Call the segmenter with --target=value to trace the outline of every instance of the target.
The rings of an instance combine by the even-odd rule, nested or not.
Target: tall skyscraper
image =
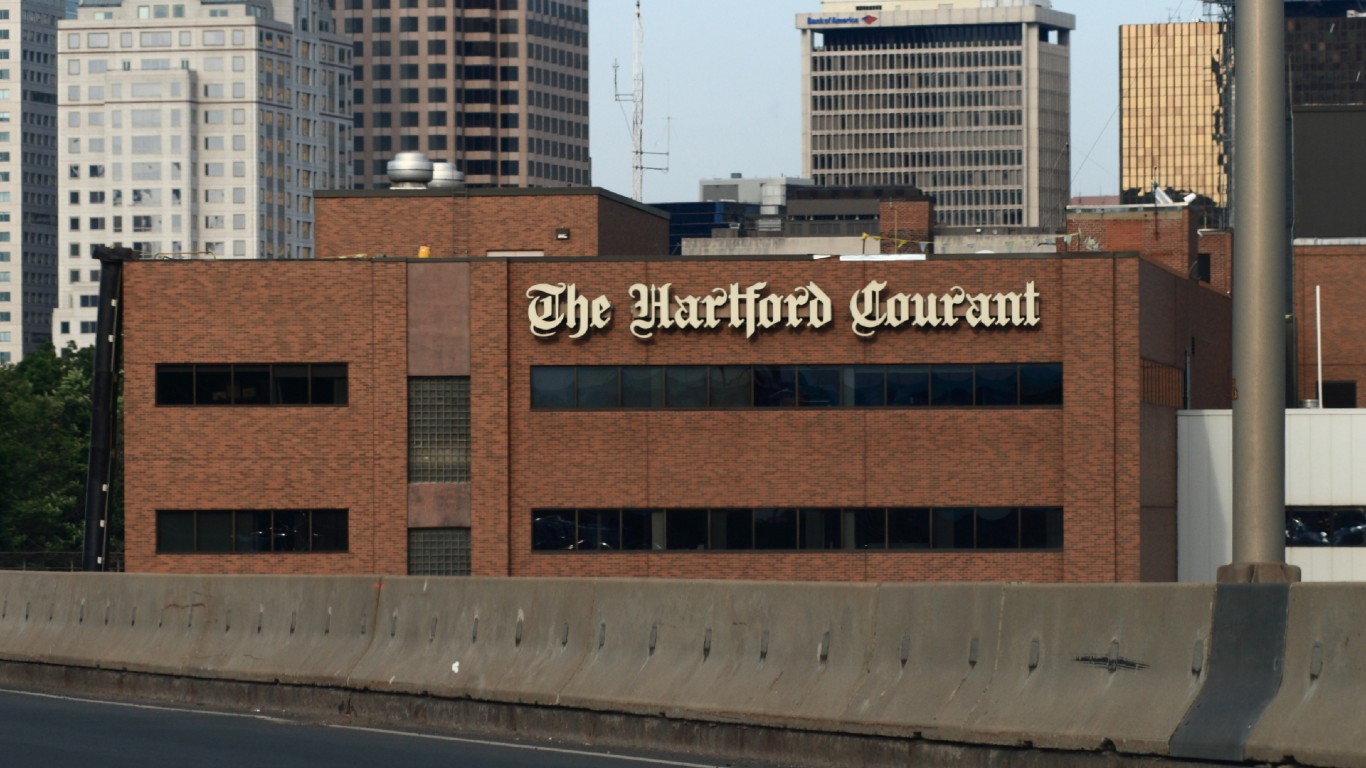
[[[431,159],[455,162],[470,185],[504,187],[554,187],[590,185],[588,45],[588,0],[333,0],[339,24],[354,40],[355,123],[355,182],[357,187],[387,187],[386,163],[399,151],[424,151]]]
[[[55,226],[57,210],[57,60],[56,27],[66,10],[64,0],[21,0],[0,5],[0,363],[17,362],[24,354],[52,340],[52,312],[57,303],[57,235]]]
[[[1223,98],[1225,25],[1211,22],[1128,25],[1120,27],[1120,98],[1121,194],[1124,201],[1132,203],[1153,192],[1153,185],[1206,195],[1219,206],[1226,206],[1228,192],[1224,138],[1229,118]]]
[[[1069,197],[1070,31],[1076,26],[1073,16],[1052,10],[1049,0],[896,0],[872,4],[864,0],[824,0],[818,13],[799,14],[795,23],[803,36],[803,175],[824,186],[911,185],[935,197],[937,224],[942,227],[1022,227],[1061,230]]]
[[[58,117],[63,133],[57,157],[62,186],[58,206],[60,297],[53,324],[58,344],[74,339],[81,347],[93,341],[100,264],[89,257],[93,244],[121,244],[150,255],[210,254],[232,258],[311,258],[313,229],[312,190],[351,186],[351,84],[349,40],[338,34],[324,0],[192,0],[170,3],[148,3],[135,0],[84,0],[76,19],[59,24],[60,78]]]
[[[1205,0],[1208,21],[1125,26],[1120,29],[1121,95],[1120,162],[1124,202],[1148,200],[1154,184],[1209,196],[1226,214],[1238,192],[1230,185],[1237,149],[1234,111],[1236,64],[1232,26],[1235,8],[1234,0]],[[1286,0],[1285,49],[1294,164],[1295,233],[1301,237],[1359,237],[1366,234],[1366,227],[1355,207],[1355,191],[1366,170],[1366,154],[1353,149],[1366,125],[1366,58],[1361,42],[1366,36],[1366,11],[1358,0]]]

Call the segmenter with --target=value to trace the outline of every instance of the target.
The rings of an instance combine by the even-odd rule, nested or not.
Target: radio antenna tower
[[[632,88],[631,93],[623,93],[620,89],[618,79],[619,64],[613,62],[615,99],[619,102],[632,102],[631,132],[632,144],[632,199],[643,203],[643,176],[645,170],[668,171],[668,148],[663,152],[645,152],[643,139],[644,123],[644,74],[643,55],[644,33],[640,0],[636,0],[633,45]],[[647,155],[663,155],[666,159],[663,167],[646,166],[645,159]]]

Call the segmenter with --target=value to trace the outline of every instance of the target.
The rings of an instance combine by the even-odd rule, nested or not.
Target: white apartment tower
[[[312,190],[351,187],[351,45],[337,32],[325,0],[192,0],[164,3],[130,0],[82,0],[76,19],[59,24],[58,157],[59,304],[53,318],[53,333],[59,345],[73,339],[80,347],[93,342],[100,265],[90,257],[93,244],[124,245],[152,257],[311,258],[313,238]]]
[[[804,175],[822,186],[916,186],[936,199],[936,223],[943,227],[1038,228],[1057,232],[1063,227],[1070,182],[1069,140],[1070,92],[1069,33],[1075,26],[1074,16],[1053,10],[1047,0],[824,0],[820,12],[799,14],[795,23],[802,34],[803,128]]]
[[[63,0],[21,0],[0,4],[0,364],[18,362],[24,354],[52,340],[52,312],[57,303],[57,107],[57,24],[67,9]]]

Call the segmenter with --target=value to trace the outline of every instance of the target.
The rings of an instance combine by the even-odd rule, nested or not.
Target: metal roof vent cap
[[[454,162],[433,162],[432,178],[427,187],[433,189],[457,189],[465,187],[465,177]]]
[[[400,152],[391,160],[387,164],[387,170],[391,183],[391,189],[425,189],[428,182],[432,180],[433,174],[433,163],[421,152]]]

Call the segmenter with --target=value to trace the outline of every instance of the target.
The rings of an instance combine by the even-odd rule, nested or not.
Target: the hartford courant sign
[[[820,329],[834,322],[832,299],[813,281],[786,294],[768,293],[765,281],[742,287],[738,282],[696,297],[675,295],[671,284],[651,285],[640,283],[629,286],[632,335],[649,340],[657,331],[735,329],[750,339],[760,332],[805,327]],[[1039,295],[1032,280],[1020,292],[970,293],[958,285],[941,294],[913,294],[888,292],[888,282],[874,280],[851,296],[848,305],[853,333],[870,338],[880,330],[902,328],[948,328],[963,322],[973,328],[996,329],[1033,327],[1039,323]],[[614,307],[606,295],[590,297],[579,292],[573,283],[537,283],[526,291],[531,333],[545,339],[567,331],[570,338],[579,339],[596,330],[604,330],[613,323]]]

